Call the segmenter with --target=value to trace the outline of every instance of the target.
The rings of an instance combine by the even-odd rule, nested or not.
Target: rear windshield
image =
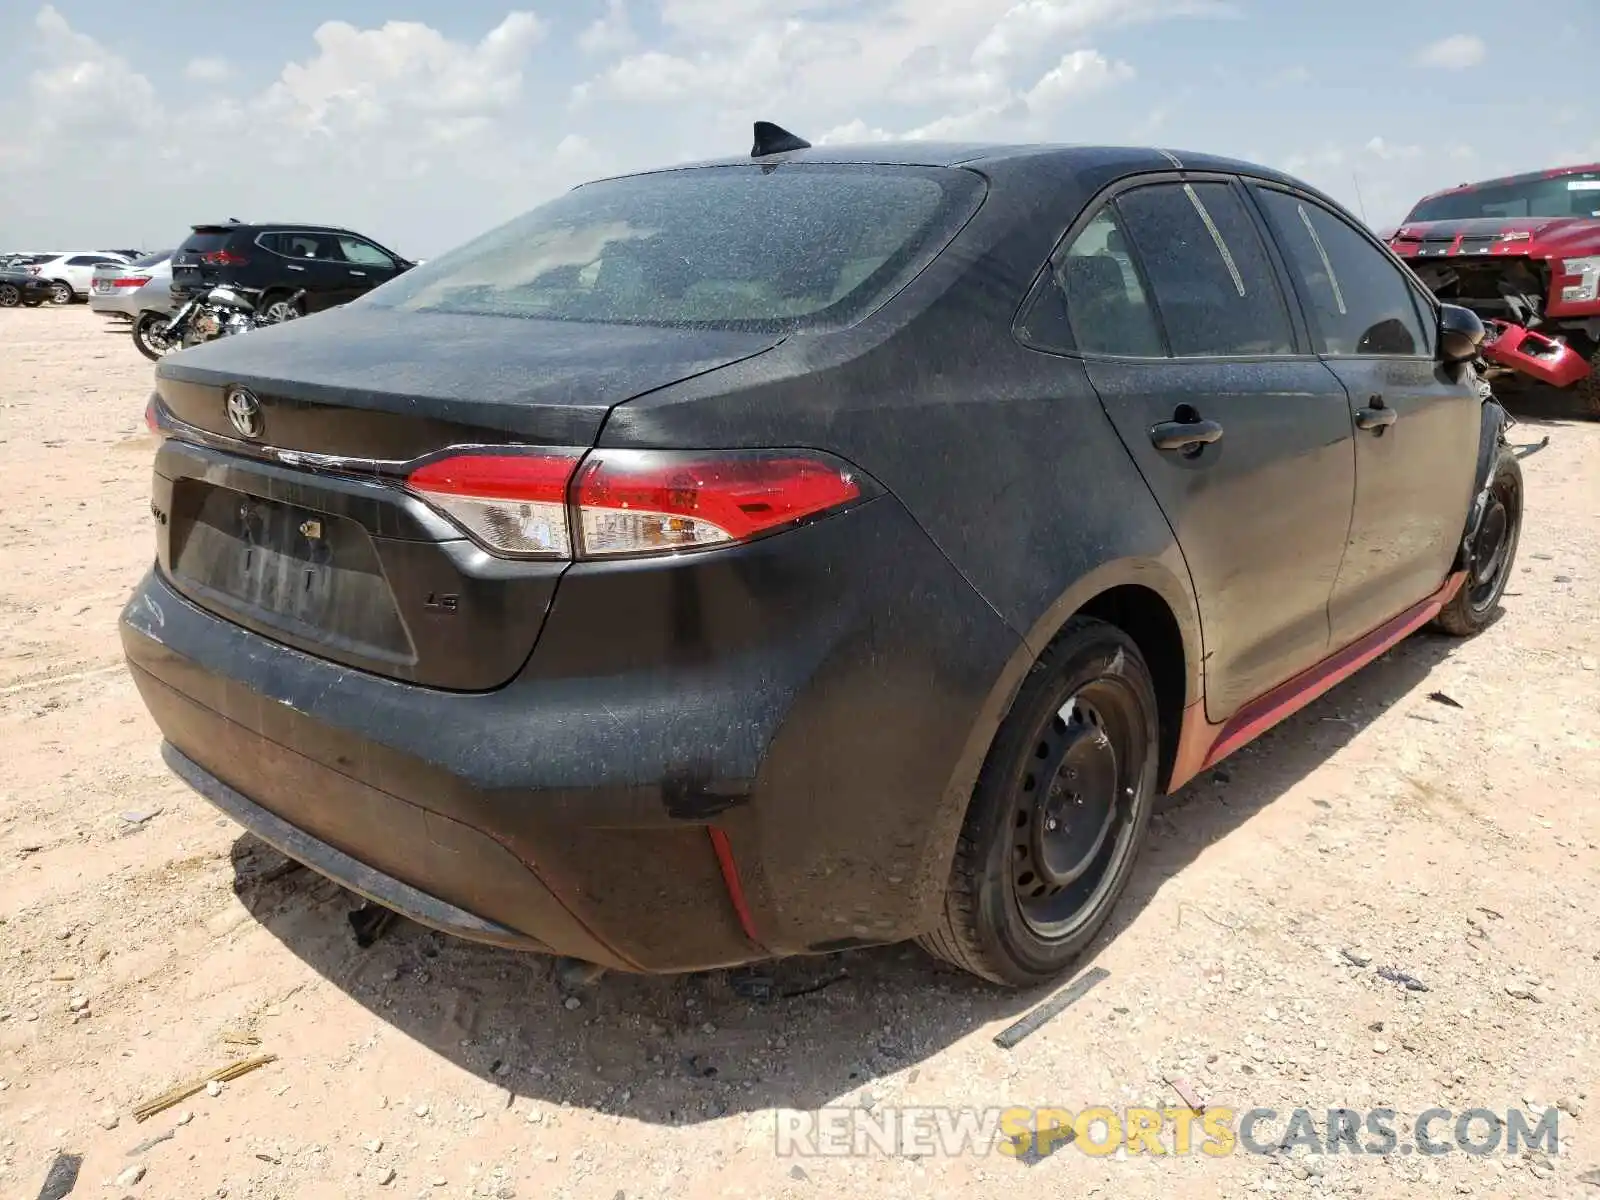
[[[179,250],[184,253],[195,254],[210,252],[224,248],[240,232],[235,230],[206,230],[193,232],[183,243]]]
[[[1483,187],[1441,196],[1419,204],[1407,219],[1408,223],[1488,218],[1600,217],[1600,173],[1587,172]]]
[[[163,251],[145,256],[130,264],[134,268],[148,268],[156,266],[168,260],[172,256],[172,251]]]
[[[577,189],[369,293],[360,303],[403,310],[631,324],[778,330],[854,321],[899,288],[937,255],[975,210],[985,191],[982,179],[973,173],[948,168],[789,165],[684,169],[593,183]]]

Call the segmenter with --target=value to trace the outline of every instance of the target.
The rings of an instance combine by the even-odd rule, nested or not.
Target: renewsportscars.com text
[[[1113,1153],[1222,1157],[1242,1152],[1263,1155],[1301,1150],[1316,1155],[1515,1155],[1534,1148],[1554,1157],[1559,1153],[1558,1109],[1550,1108],[1536,1115],[1513,1109],[1504,1113],[1478,1108],[1457,1112],[1435,1108],[1418,1113],[1412,1122],[1394,1110],[1333,1108],[1324,1111],[1223,1108],[1094,1107],[1082,1109],[1013,1106],[982,1109],[933,1107],[826,1108],[811,1112],[779,1111],[775,1129],[775,1150],[779,1157],[842,1157],[878,1155],[945,1157],[997,1154],[1024,1159],[1045,1157],[1067,1146],[1094,1157]]]

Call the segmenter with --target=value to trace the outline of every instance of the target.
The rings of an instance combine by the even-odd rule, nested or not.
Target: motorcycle
[[[134,323],[132,334],[135,345],[146,358],[158,360],[173,351],[280,322],[293,317],[268,318],[257,309],[264,291],[217,285],[203,295],[190,298],[169,318],[154,312],[143,313]],[[290,296],[287,304],[274,307],[280,312],[295,313],[304,294],[303,289]]]

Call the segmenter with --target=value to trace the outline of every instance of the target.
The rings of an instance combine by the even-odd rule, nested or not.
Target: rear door
[[[306,312],[316,312],[343,303],[348,297],[348,280],[336,237],[325,231],[289,228],[263,233],[257,243],[270,253],[273,268],[260,276],[258,286],[273,289],[286,288],[305,291],[303,306]]]
[[[388,253],[368,240],[355,235],[339,235],[337,242],[346,270],[345,300],[351,300],[392,279],[399,269],[396,260]]]
[[[1075,339],[1108,414],[1168,518],[1188,564],[1199,604],[1205,643],[1206,715],[1216,723],[1323,657],[1329,646],[1327,606],[1346,540],[1355,481],[1350,414],[1339,382],[1313,354],[1283,292],[1279,271],[1238,183],[1224,177],[1188,175],[1135,186],[1120,192],[1073,237],[1057,264]]]
[[[1437,322],[1431,305],[1423,301],[1407,275],[1370,235],[1313,198],[1262,185],[1252,188],[1287,258],[1309,318],[1318,351],[1343,383],[1356,427],[1356,496],[1348,547],[1330,603],[1330,625],[1335,646],[1347,645],[1429,596],[1443,583],[1465,527],[1473,484],[1480,427],[1480,402],[1471,380],[1454,381],[1436,357]]]

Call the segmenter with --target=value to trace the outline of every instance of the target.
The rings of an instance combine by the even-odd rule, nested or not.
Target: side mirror
[[[1476,357],[1487,332],[1480,318],[1469,309],[1448,303],[1441,306],[1439,320],[1439,357],[1446,364],[1455,364],[1468,361]]]

